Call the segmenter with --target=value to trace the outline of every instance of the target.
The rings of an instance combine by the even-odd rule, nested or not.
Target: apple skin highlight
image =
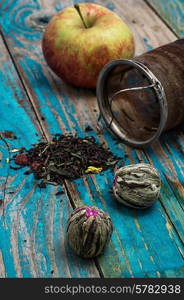
[[[66,8],[55,15],[49,23],[43,36],[42,43],[42,48],[45,59],[52,70],[63,80],[76,86],[90,88],[95,88],[99,73],[105,64],[112,60],[122,58],[131,58],[134,54],[134,43],[132,34],[128,27],[116,14],[104,7],[94,4],[84,3],[80,5],[81,12],[84,18],[88,28],[85,28],[79,15],[73,6]]]

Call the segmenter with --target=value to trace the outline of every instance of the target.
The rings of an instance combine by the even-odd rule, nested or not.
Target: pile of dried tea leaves
[[[22,166],[28,166],[29,170],[24,173],[27,174],[33,173],[36,179],[40,181],[39,186],[43,188],[48,184],[62,184],[64,179],[72,180],[79,178],[84,175],[90,173],[99,173],[114,165],[118,162],[119,158],[115,156],[107,149],[97,143],[94,137],[87,137],[83,138],[67,135],[55,134],[51,142],[52,143],[42,142],[35,144],[30,150],[23,149],[16,155],[13,158],[16,164]]]

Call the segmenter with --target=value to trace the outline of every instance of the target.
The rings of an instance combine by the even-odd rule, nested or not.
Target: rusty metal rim
[[[134,147],[138,147],[140,148],[150,144],[152,142],[159,138],[165,127],[167,119],[168,113],[168,109],[166,97],[163,87],[161,83],[153,73],[143,64],[136,61],[124,59],[117,59],[119,60],[114,60],[105,65],[101,71],[98,78],[96,91],[98,106],[99,106],[100,114],[111,133],[116,136],[120,138],[124,143]],[[110,104],[108,95],[105,92],[105,85],[107,84],[106,80],[110,71],[115,67],[122,65],[126,65],[130,67],[133,67],[137,69],[146,76],[148,80],[153,86],[154,91],[157,97],[160,108],[160,122],[157,130],[155,134],[150,138],[144,141],[135,140],[128,137],[122,131],[117,124],[114,119]]]

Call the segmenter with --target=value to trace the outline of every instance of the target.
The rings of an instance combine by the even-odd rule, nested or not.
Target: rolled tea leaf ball
[[[104,213],[103,211],[98,208],[94,206],[81,206],[83,207],[76,208],[71,215],[68,221],[67,232],[67,237],[69,245],[73,250],[76,254],[84,258],[90,258],[95,257],[102,253],[110,238],[113,230],[112,222],[108,214]]]
[[[141,209],[146,208],[150,206],[157,201],[160,193],[161,181],[159,173],[152,165],[143,163],[134,164],[122,167],[116,170],[115,173],[113,185],[113,192],[116,199],[120,202],[128,206]]]

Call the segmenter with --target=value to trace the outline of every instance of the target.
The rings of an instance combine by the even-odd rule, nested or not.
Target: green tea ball
[[[152,165],[143,163],[134,164],[123,167],[116,170],[114,180],[113,187],[113,191],[114,195],[118,201],[128,206],[141,209],[146,208],[150,206],[157,201],[160,193],[161,183],[160,175],[156,169]]]
[[[71,215],[68,221],[67,232],[67,237],[69,245],[73,250],[76,254],[84,258],[90,258],[95,257],[102,253],[110,238],[113,230],[112,222],[109,216],[101,210],[94,206],[81,206],[83,207],[76,208]]]

